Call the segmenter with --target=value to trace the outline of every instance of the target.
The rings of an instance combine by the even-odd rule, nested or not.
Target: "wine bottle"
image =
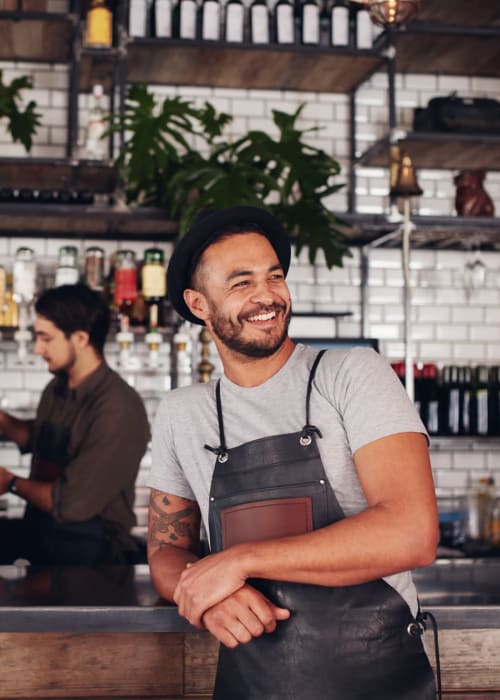
[[[361,49],[371,49],[373,45],[373,24],[371,20],[369,11],[363,7],[361,7],[355,11],[355,24],[356,48]]]
[[[264,0],[253,0],[253,1],[249,8],[250,28],[250,38],[252,43],[256,43],[265,44],[269,43],[270,35],[270,27],[268,6]]]
[[[174,9],[174,34],[177,38],[184,39],[196,39],[197,17],[197,5],[195,0],[178,0],[178,1]]]
[[[128,32],[130,37],[145,38],[148,34],[148,21],[149,9],[148,0],[129,0],[129,13]]]
[[[225,30],[224,37],[226,42],[243,42],[244,32],[245,8],[241,0],[228,0],[225,7]]]
[[[274,8],[275,41],[279,44],[290,44],[295,42],[295,32],[294,9],[291,0],[278,0]]]
[[[330,38],[332,46],[348,46],[349,42],[349,10],[344,0],[335,0],[331,10],[331,36]]]
[[[149,330],[158,328],[159,324],[159,310],[161,302],[166,295],[166,271],[164,261],[164,254],[162,250],[158,248],[150,248],[144,251],[144,263],[142,267],[142,293],[145,301],[149,308],[149,317],[148,326]]]
[[[220,6],[218,0],[203,0],[199,8],[199,29],[198,33],[201,39],[206,40],[220,40]]]
[[[86,29],[84,35],[84,46],[90,48],[106,49],[112,47],[112,28],[113,20],[112,13],[107,5],[105,0],[91,0],[90,6],[86,16]]]
[[[151,30],[152,35],[157,38],[172,38],[172,26],[173,4],[172,0],[154,0],[152,7],[151,22],[152,29]]]
[[[315,45],[319,44],[320,34],[320,10],[319,6],[315,0],[303,0],[300,16],[301,18],[301,40],[302,44],[311,45]]]

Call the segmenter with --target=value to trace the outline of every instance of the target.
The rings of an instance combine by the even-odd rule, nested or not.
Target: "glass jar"
[[[6,272],[4,267],[0,264],[0,314],[6,305]]]
[[[451,490],[449,491],[437,491],[437,499],[440,537],[439,544],[444,547],[449,547],[454,548],[459,547],[466,541],[467,537],[468,511],[466,495]]]
[[[99,291],[103,291],[105,284],[105,275],[104,271],[105,253],[103,249],[96,246],[86,248],[85,257],[85,283],[92,289]]]
[[[13,298],[18,303],[28,303],[32,301],[36,292],[36,262],[34,250],[28,247],[19,247],[16,252],[13,268]]]
[[[117,308],[121,309],[122,306],[131,304],[136,298],[138,293],[137,288],[137,267],[135,254],[132,250],[125,249],[117,251],[115,261],[114,290],[114,301]]]
[[[491,511],[491,518],[490,539],[491,543],[495,548],[500,549],[500,491],[497,491],[494,498]]]
[[[78,259],[78,250],[76,246],[68,245],[59,247],[58,264],[56,269],[55,286],[68,285],[73,285],[79,282]]]

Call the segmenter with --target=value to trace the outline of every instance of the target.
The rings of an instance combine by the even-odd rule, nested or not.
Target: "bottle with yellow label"
[[[159,307],[166,294],[166,271],[163,250],[156,248],[150,248],[144,251],[144,263],[142,267],[142,293],[147,305],[149,306],[149,320],[148,325],[149,329],[156,329],[160,323],[159,314]]]
[[[113,20],[112,13],[105,0],[91,0],[90,6],[86,18],[86,28],[84,36],[84,46],[88,48],[94,48],[104,49],[112,47],[112,28]]]

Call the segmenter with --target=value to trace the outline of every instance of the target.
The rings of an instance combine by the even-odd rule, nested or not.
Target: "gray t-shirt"
[[[319,362],[311,398],[310,422],[319,428],[323,437],[318,442],[322,462],[335,494],[346,516],[355,514],[366,508],[367,504],[355,468],[352,455],[360,447],[382,437],[401,432],[425,433],[425,429],[400,381],[386,360],[371,349],[357,347],[350,349],[329,350]],[[175,389],[163,399],[158,410],[153,430],[152,463],[149,487],[199,502],[204,527],[208,533],[209,491],[216,457],[204,445],[216,447],[220,445],[215,398],[216,381]],[[306,422],[305,413],[307,381],[317,350],[298,343],[285,365],[264,384],[253,387],[240,387],[223,375],[221,379],[221,398],[227,448],[271,435],[298,432]],[[408,603],[414,615],[417,608],[415,589],[409,571],[385,578]]]

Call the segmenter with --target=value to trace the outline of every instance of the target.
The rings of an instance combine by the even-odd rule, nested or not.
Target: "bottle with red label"
[[[118,311],[121,327],[126,317],[127,325],[129,321],[133,304],[136,299],[138,294],[137,279],[137,266],[135,252],[127,249],[123,249],[116,252],[115,260],[114,281],[114,303]]]

